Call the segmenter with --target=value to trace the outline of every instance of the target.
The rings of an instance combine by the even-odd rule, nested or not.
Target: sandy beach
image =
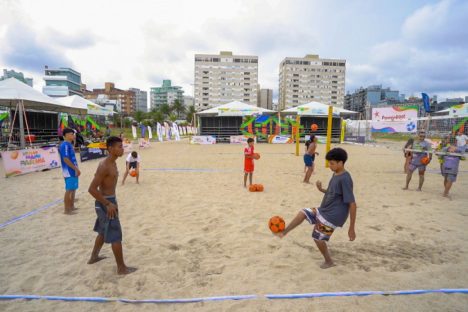
[[[346,291],[468,288],[468,161],[461,162],[459,176],[451,191],[452,201],[442,197],[443,183],[436,160],[430,163],[422,193],[416,191],[418,174],[413,176],[409,191],[404,191],[403,157],[400,144],[374,147],[342,144],[350,156],[346,166],[353,178],[358,210],[355,242],[350,242],[347,235],[348,224],[334,232],[329,245],[337,266],[326,270],[319,269],[322,258],[311,237],[311,226],[305,222],[283,239],[273,236],[266,225],[272,215],[282,215],[288,223],[301,208],[319,206],[323,195],[314,186],[302,183],[304,166],[302,156],[295,157],[293,145],[257,144],[255,150],[262,156],[255,164],[254,183],[262,183],[266,190],[261,193],[249,193],[243,186],[243,146],[226,144],[208,145],[191,145],[184,141],[155,143],[149,149],[139,150],[142,158],[142,168],[140,186],[130,176],[124,186],[119,185],[124,171],[125,157],[118,159],[120,174],[117,195],[123,232],[124,257],[128,265],[139,268],[136,272],[124,277],[118,276],[110,245],[105,245],[101,254],[108,258],[93,265],[86,265],[96,236],[92,230],[95,220],[94,199],[86,192],[100,160],[79,163],[82,172],[77,198],[78,213],[71,216],[64,215],[62,202],[0,229],[0,294],[23,294],[140,299],[162,299],[254,294],[260,298],[252,300],[158,305],[148,304],[102,303],[25,300],[0,302],[0,311],[282,311],[286,309],[293,311],[467,311],[468,295],[431,294],[410,296],[382,296],[279,300],[266,300],[263,294],[279,294]],[[29,174],[6,179],[0,165],[0,187],[2,195],[0,218],[1,223],[63,198],[64,184],[60,169]],[[332,174],[324,165],[325,145],[319,145],[315,172],[310,181],[321,180],[326,186]]]

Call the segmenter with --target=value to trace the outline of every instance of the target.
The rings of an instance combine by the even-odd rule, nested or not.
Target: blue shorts
[[[109,219],[107,215],[107,208],[101,203],[95,200],[95,209],[97,216],[96,222],[93,230],[104,237],[104,242],[109,243],[122,242],[122,232],[121,225],[119,220],[118,215],[113,219]],[[105,198],[116,205],[117,203],[115,196],[109,196]]]
[[[304,162],[306,167],[311,167],[313,166],[313,162],[314,160],[312,156],[308,154],[304,154]]]
[[[79,185],[78,181],[78,177],[69,177],[65,178],[65,190],[68,191],[73,191],[78,189],[78,185]]]

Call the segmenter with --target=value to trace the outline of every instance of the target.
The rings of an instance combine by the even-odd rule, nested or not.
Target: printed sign
[[[107,156],[107,149],[97,148],[84,147],[86,148],[81,148],[80,153],[80,158],[81,162],[83,162],[89,160],[101,158]]]
[[[44,147],[42,148],[28,149],[13,151],[7,151],[1,153],[5,170],[5,176],[7,177],[14,176],[47,169],[51,169],[60,167],[60,156],[56,147]]]
[[[268,142],[274,144],[286,144],[293,143],[293,141],[291,137],[278,135],[270,135],[268,138]]]
[[[413,133],[417,131],[417,123],[416,119],[418,116],[418,105],[413,105],[411,106],[394,106],[386,107],[372,108],[372,132],[397,133]]]
[[[212,136],[193,136],[191,139],[190,143],[193,144],[216,144],[216,138]]]
[[[450,106],[450,111],[449,116],[454,117],[467,117],[468,115],[468,104],[466,103],[464,104],[458,104],[451,107]]]
[[[364,144],[365,142],[365,136],[356,136],[346,135],[345,133],[344,140],[344,141],[349,142],[360,143]]]
[[[238,136],[230,136],[230,143],[233,144],[246,144],[249,137],[250,136],[245,136],[242,135]],[[253,138],[255,143],[256,143],[256,137],[251,137]]]

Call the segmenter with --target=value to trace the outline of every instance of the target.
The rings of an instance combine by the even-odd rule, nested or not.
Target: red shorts
[[[254,169],[254,165],[253,161],[249,159],[251,161],[246,160],[244,163],[244,172],[247,173],[253,173]]]

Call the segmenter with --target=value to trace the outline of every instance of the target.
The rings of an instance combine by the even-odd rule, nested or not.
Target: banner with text
[[[216,138],[213,136],[192,136],[190,143],[193,144],[216,144]]]
[[[268,138],[268,142],[274,144],[286,144],[293,143],[293,141],[291,137],[278,135],[270,135]]]
[[[417,131],[417,127],[418,107],[417,105],[412,105],[410,106],[396,106],[384,107],[372,108],[372,132],[397,133],[413,133]]]
[[[1,154],[5,170],[5,176],[7,177],[14,176],[47,169],[51,169],[60,167],[60,156],[56,147],[44,147],[42,148],[30,149],[2,152]]]
[[[249,137],[250,136],[246,136],[241,135],[237,136],[230,136],[230,143],[233,144],[246,144]],[[254,139],[254,143],[256,143],[256,137],[251,137]]]

